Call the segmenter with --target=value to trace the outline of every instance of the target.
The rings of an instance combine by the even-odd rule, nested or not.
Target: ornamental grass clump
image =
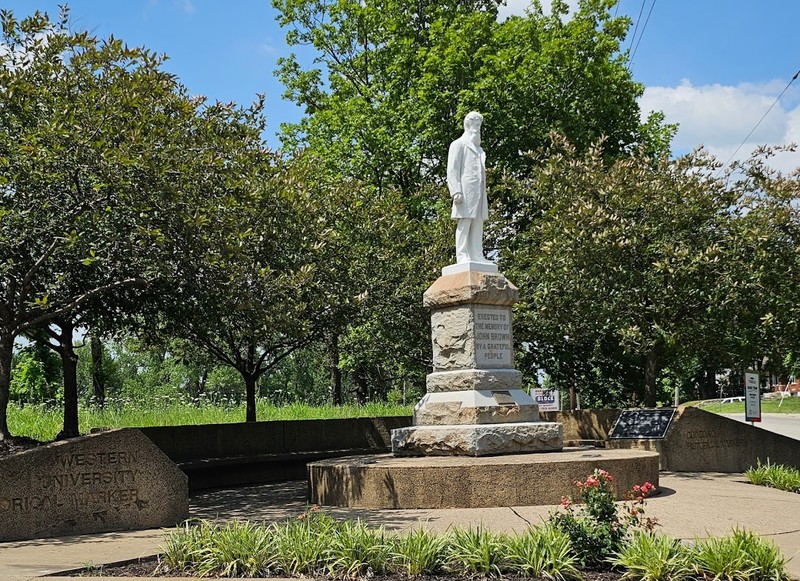
[[[274,532],[271,527],[243,521],[235,521],[222,525],[216,525],[203,521],[198,522],[188,521],[184,525],[168,535],[159,567],[160,572],[170,574],[187,573],[198,576],[251,577],[267,576],[273,572],[277,554]]]
[[[771,464],[768,458],[766,465],[761,463],[760,458],[755,468],[752,467],[745,472],[745,475],[752,484],[766,486],[791,492],[800,493],[800,470],[795,468],[779,464]]]
[[[447,537],[443,535],[438,535],[424,529],[416,529],[406,535],[397,536],[393,540],[391,551],[391,570],[396,573],[404,574],[411,577],[423,575],[436,575],[443,571],[446,556],[445,552]]]
[[[274,526],[274,531],[276,538],[276,568],[278,573],[290,576],[311,576],[328,574],[330,570],[331,555],[330,548],[334,545],[335,539],[339,532],[339,524],[330,516],[319,511],[317,507],[312,507],[309,511],[292,520]]]
[[[447,538],[446,559],[445,569],[453,574],[467,576],[499,577],[509,568],[505,550],[509,543],[508,535],[493,533],[479,527],[474,529],[454,529]]]
[[[564,581],[570,579],[580,579],[581,575],[576,566],[577,562],[569,536],[564,532],[549,524],[538,527],[531,527],[523,534],[509,537],[506,551],[507,569],[511,572],[521,576],[551,579],[557,581]]]
[[[780,581],[788,579],[785,567],[785,560],[780,551],[771,541],[760,537],[754,533],[736,528],[731,535],[724,537],[714,537],[696,540],[691,556],[692,567],[696,575],[707,579],[725,581]]]
[[[690,565],[690,549],[676,539],[646,531],[636,530],[621,546],[617,553],[611,558],[611,563],[616,567],[624,570],[622,578],[640,581],[680,581],[690,576],[693,571]]]
[[[579,508],[570,497],[564,497],[561,504],[563,511],[551,514],[548,521],[551,525],[567,534],[571,541],[574,552],[581,566],[589,568],[604,568],[609,566],[609,559],[618,552],[629,531],[634,529],[651,530],[656,526],[656,520],[644,517],[644,499],[656,489],[650,482],[635,486],[627,495],[627,503],[621,512],[618,507],[613,486],[613,478],[606,470],[596,469],[583,481],[576,481],[575,485],[579,491]]]
[[[354,521],[345,521],[339,524],[331,540],[331,544],[328,549],[327,572],[332,576],[363,577],[371,577],[377,574],[383,574],[389,569],[392,553],[392,546],[382,527],[378,529],[370,529],[360,520]]]

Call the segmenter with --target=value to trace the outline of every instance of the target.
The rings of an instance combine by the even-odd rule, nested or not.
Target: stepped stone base
[[[308,463],[310,502],[324,505],[373,508],[477,508],[507,506],[557,505],[563,496],[575,494],[574,480],[583,480],[596,468],[605,469],[614,476],[615,493],[620,500],[633,486],[648,481],[657,486],[659,476],[658,453],[646,451],[593,449],[582,448],[544,454],[528,454],[473,458],[461,456],[437,457],[396,458],[389,455],[354,456]]]
[[[548,422],[522,422],[474,425],[417,425],[392,431],[392,451],[397,456],[484,456],[536,452],[557,451],[563,449],[563,428],[561,424]]]
[[[444,425],[485,424],[533,422],[539,422],[538,406],[528,394],[520,389],[503,391],[477,390],[427,393],[414,408],[414,426]]]

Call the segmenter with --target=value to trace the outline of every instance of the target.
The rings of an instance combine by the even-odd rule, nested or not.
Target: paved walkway
[[[663,532],[677,538],[692,539],[698,536],[727,534],[736,526],[749,529],[774,540],[788,558],[795,557],[788,563],[792,578],[800,579],[800,495],[748,484],[741,475],[709,473],[661,473],[660,494],[648,500],[645,513],[659,520]],[[163,541],[163,531],[154,530],[68,537],[46,540],[0,543],[0,581],[30,579],[60,571],[136,558],[156,554]],[[330,509],[335,516],[359,517],[374,525],[382,525],[391,530],[408,530],[418,526],[440,531],[456,526],[482,526],[499,531],[522,531],[529,525],[541,522],[555,507],[508,507],[485,509],[405,510]],[[306,482],[292,482],[209,492],[191,498],[191,516],[218,520],[240,518],[273,521],[295,516],[305,509]]]

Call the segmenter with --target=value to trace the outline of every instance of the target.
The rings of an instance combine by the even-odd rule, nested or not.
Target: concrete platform
[[[750,530],[776,542],[786,558],[796,557],[786,565],[792,578],[800,580],[800,529],[797,516],[800,512],[800,495],[748,484],[741,475],[713,473],[662,473],[660,480],[660,494],[647,500],[646,515],[658,518],[661,532],[680,539],[691,540],[697,537],[729,534],[735,525]],[[91,564],[97,565],[156,554],[164,543],[164,530],[86,535],[45,540],[0,543],[0,581],[22,581]],[[482,526],[498,532],[521,532],[532,524],[540,524],[557,506],[507,506],[498,508],[418,510],[332,508],[328,511],[337,518],[360,518],[372,526],[383,526],[389,531],[407,532],[420,527],[441,533],[456,527]],[[237,519],[273,522],[295,517],[307,509],[305,480],[205,492],[190,499],[190,516],[222,522]]]
[[[321,505],[375,508],[482,508],[502,506],[529,506],[558,504],[563,496],[574,494],[574,481],[583,479],[596,468],[602,468],[614,475],[618,498],[635,485],[648,481],[658,486],[659,476],[658,453],[639,450],[613,450],[589,448],[534,454],[524,454],[483,457],[452,456],[448,457],[397,457],[390,455],[353,456],[310,463],[308,467],[310,501]]]

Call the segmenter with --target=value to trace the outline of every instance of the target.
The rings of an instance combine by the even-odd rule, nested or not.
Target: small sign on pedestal
[[[542,412],[560,411],[559,391],[554,389],[535,388],[531,392],[534,401],[538,406],[539,411]]]

